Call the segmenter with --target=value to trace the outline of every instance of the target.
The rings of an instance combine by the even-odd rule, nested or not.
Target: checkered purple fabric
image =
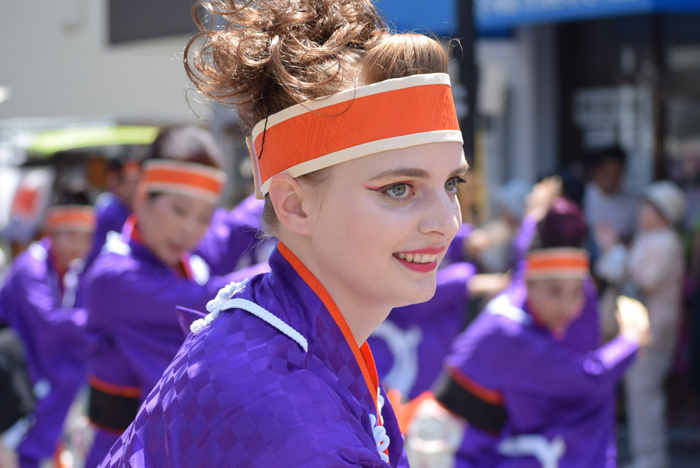
[[[370,417],[376,410],[358,364],[342,333],[321,301],[276,250],[270,260],[272,273],[254,278],[239,296],[254,302],[276,315],[308,340],[309,350],[305,353],[298,344],[262,320],[242,310],[225,311],[198,335],[191,335],[142,406],[135,421],[111,450],[101,467],[343,467],[347,466],[388,467],[380,458],[372,433]],[[403,451],[403,440],[394,414],[387,400],[383,412],[384,424],[390,440],[389,451],[391,466],[408,466]]]

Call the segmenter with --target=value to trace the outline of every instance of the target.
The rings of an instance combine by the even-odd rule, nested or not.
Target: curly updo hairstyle
[[[187,45],[184,56],[186,73],[198,91],[206,97],[236,110],[245,128],[251,130],[258,121],[298,103],[329,96],[354,86],[423,73],[447,73],[448,56],[439,41],[417,34],[390,34],[371,0],[201,0],[193,6],[193,16],[200,32]],[[266,196],[263,220],[265,231],[275,236],[277,219],[270,197]],[[303,183],[317,185],[327,178],[328,169],[324,169],[298,178]]]

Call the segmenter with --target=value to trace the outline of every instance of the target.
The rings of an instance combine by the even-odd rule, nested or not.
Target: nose
[[[424,213],[419,224],[419,232],[426,234],[437,234],[451,241],[456,235],[461,225],[462,220],[460,206],[456,196],[448,194],[444,189],[437,193],[433,194],[427,198],[424,208]]]

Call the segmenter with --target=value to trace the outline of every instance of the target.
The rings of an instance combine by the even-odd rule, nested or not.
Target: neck
[[[322,267],[317,260],[309,244],[301,239],[285,239],[284,243],[324,287],[343,316],[358,346],[362,345],[376,328],[383,322],[392,310],[391,306],[382,304],[377,301],[372,300],[373,296],[369,296],[353,289],[351,285],[344,284],[332,269]]]

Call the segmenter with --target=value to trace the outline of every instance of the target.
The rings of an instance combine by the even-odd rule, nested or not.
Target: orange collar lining
[[[358,348],[356,341],[343,315],[323,285],[289,249],[289,248],[280,241],[278,244],[278,250],[313,291],[318,296],[329,311],[332,317],[341,330],[353,353],[362,372],[364,379],[377,408],[378,419],[382,420],[377,401],[377,394],[379,386],[379,381],[375,363],[369,346],[367,342],[363,343],[361,347]]]

